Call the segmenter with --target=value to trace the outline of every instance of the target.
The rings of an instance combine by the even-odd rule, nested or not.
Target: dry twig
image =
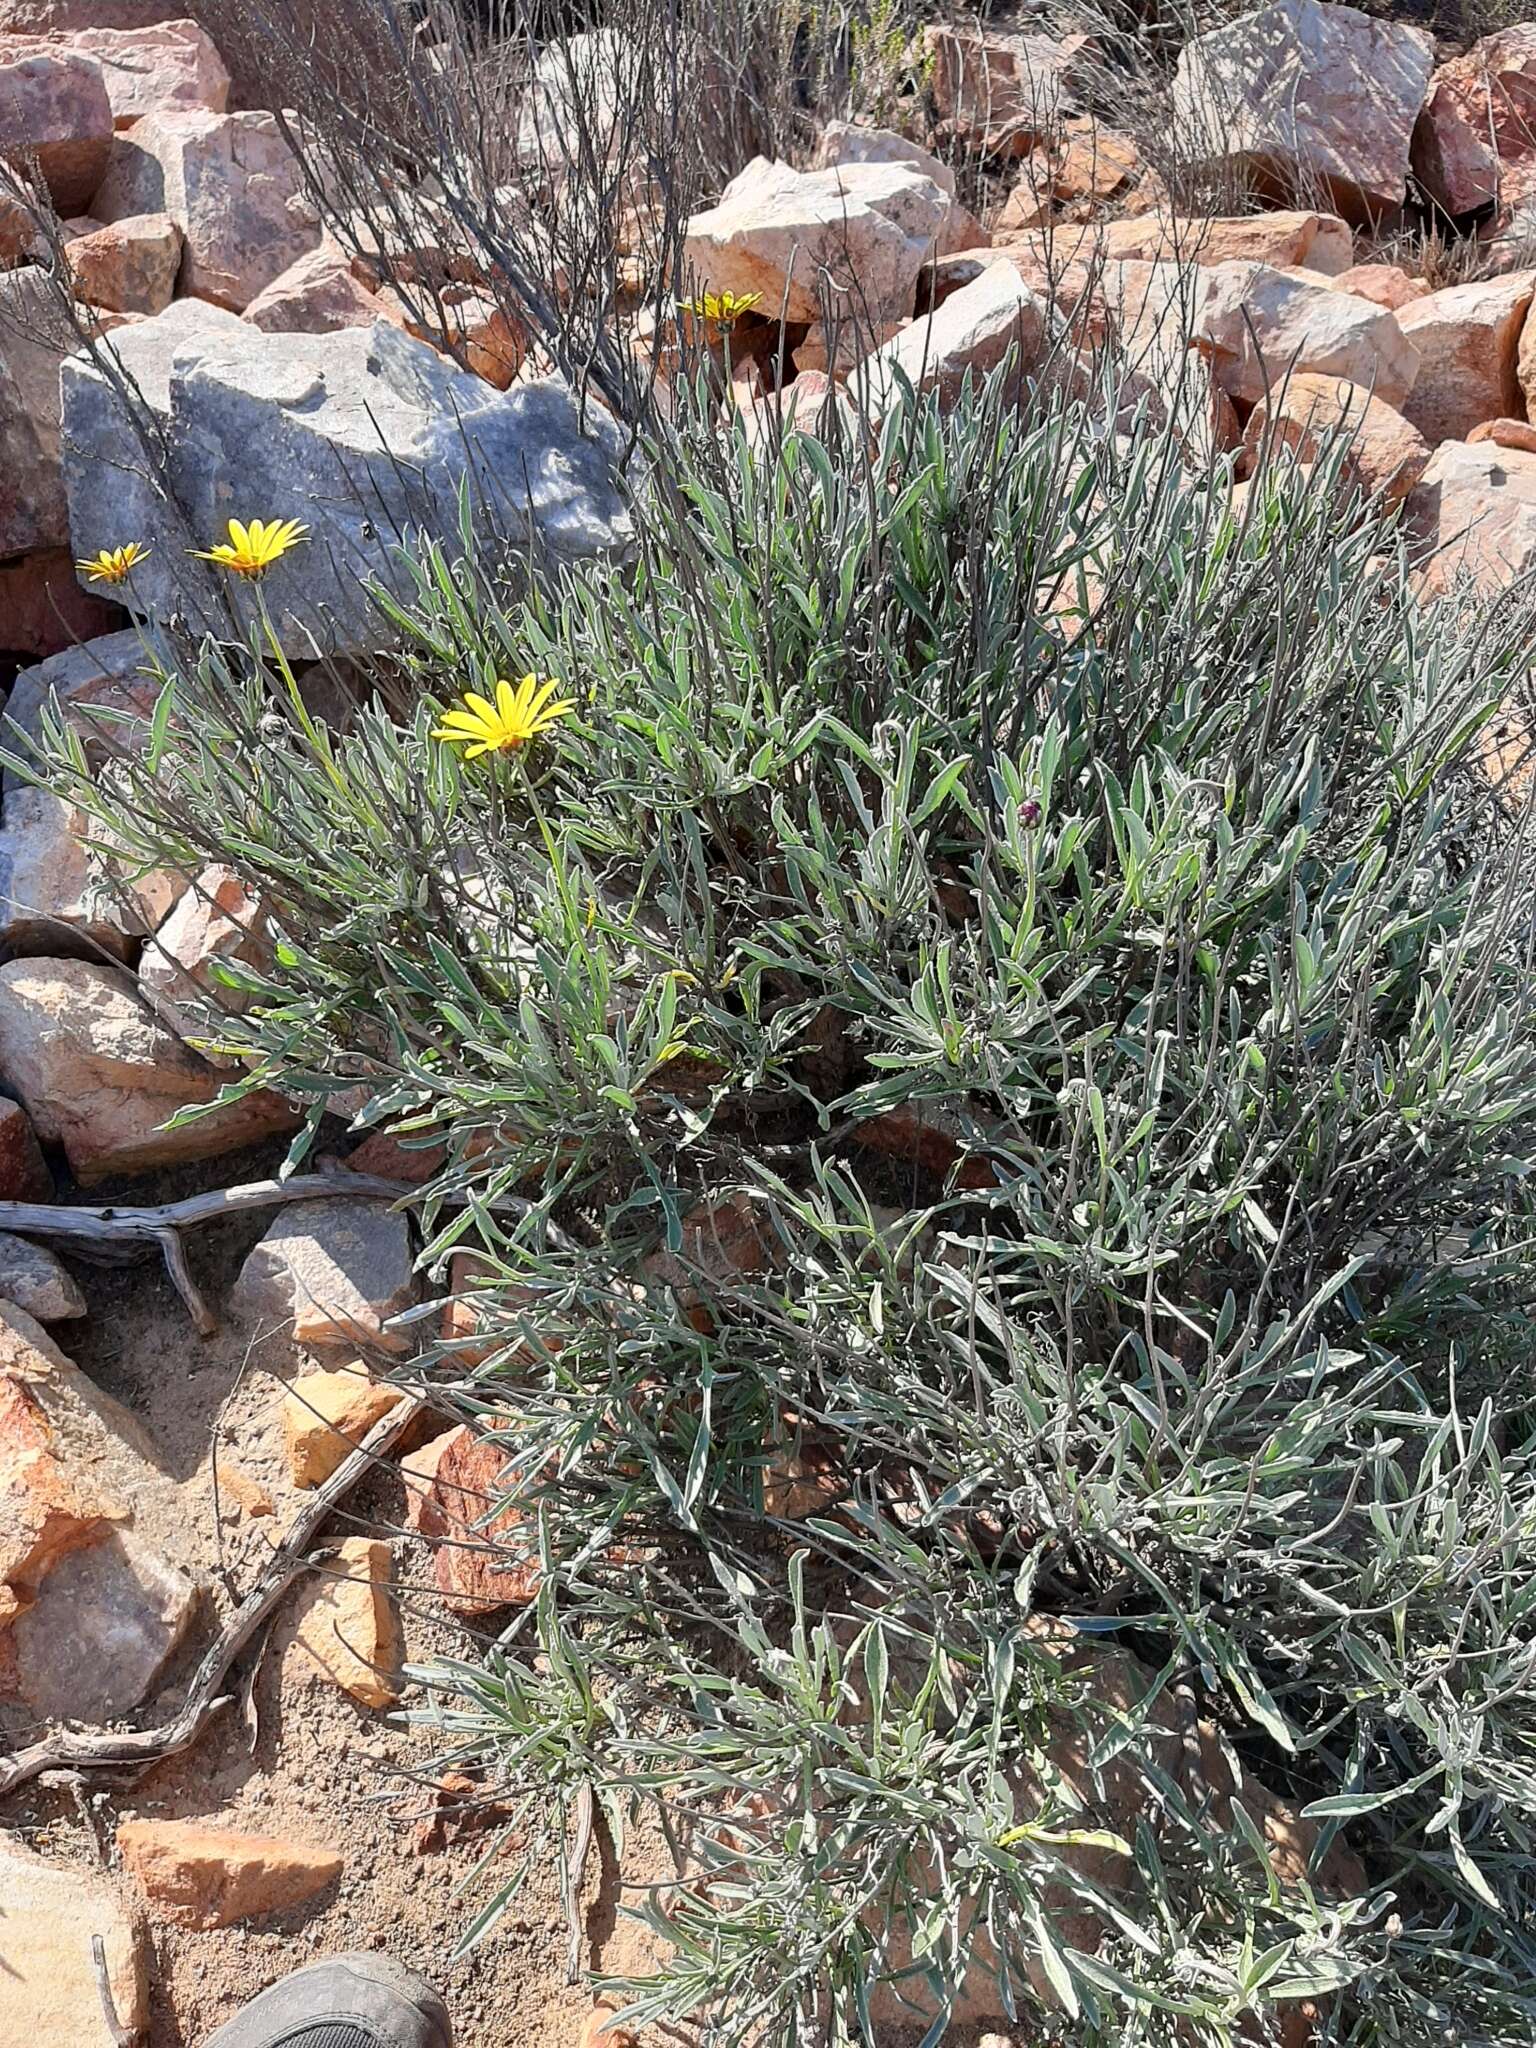
[[[98,1934],[91,1937],[91,1949],[98,1990],[107,2031],[116,2048],[134,2048],[135,2034],[122,2024],[117,2011],[108,1969],[103,1938]]]
[[[142,1207],[69,1207],[8,1201],[0,1202],[0,1230],[24,1236],[65,1238],[97,1245],[127,1245],[152,1242],[159,1244],[169,1275],[201,1334],[214,1335],[219,1325],[188,1272],[180,1232],[196,1224],[220,1220],[245,1210],[337,1195],[356,1195],[396,1199],[411,1192],[405,1185],[374,1176],[344,1173],[296,1176],[286,1181],[274,1179],[208,1191],[176,1202]]]
[[[0,1756],[0,1799],[47,1771],[122,1768],[138,1772],[192,1746],[210,1719],[232,1703],[232,1694],[219,1690],[235,1660],[278,1605],[293,1580],[310,1567],[309,1547],[333,1509],[410,1428],[424,1405],[419,1397],[403,1401],[380,1422],[302,1507],[259,1581],[236,1610],[217,1641],[206,1652],[177,1715],[153,1728],[125,1732],[59,1729],[13,1753]]]

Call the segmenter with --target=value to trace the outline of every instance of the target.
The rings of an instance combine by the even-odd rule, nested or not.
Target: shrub
[[[148,732],[101,731],[110,764],[93,783],[80,737],[52,728],[50,774],[147,864],[229,861],[264,894],[281,936],[269,971],[228,970],[249,1009],[209,1027],[268,1081],[325,1104],[366,1079],[374,1122],[445,1149],[417,1204],[432,1273],[460,1246],[484,1260],[479,1366],[438,1344],[441,1389],[507,1448],[497,1542],[541,1560],[543,1590],[486,1657],[430,1676],[444,1745],[524,1802],[532,1853],[560,1855],[579,1808],[664,1826],[701,1879],[650,1907],[668,1958],[624,1993],[644,2016],[707,2013],[717,2042],[867,2041],[903,2010],[940,2035],[978,1956],[994,2008],[1029,2014],[1033,2038],[1111,2044],[1273,2039],[1285,2001],[1327,1993],[1317,2027],[1352,2043],[1511,2042],[1536,2027],[1529,1920],[1536,1781],[1536,1583],[1527,1186],[1536,1149],[1532,936],[1523,836],[1500,826],[1472,767],[1478,736],[1523,666],[1530,623],[1519,606],[1420,612],[1396,534],[1342,493],[1340,450],[1309,475],[1279,462],[1235,517],[1224,472],[1194,479],[1143,414],[1118,438],[1081,402],[1008,407],[994,386],[944,418],[914,399],[888,419],[873,457],[794,436],[754,456],[738,431],[684,425],[652,455],[633,562],[528,582],[421,548],[395,651],[333,725],[300,724],[261,651],[206,643],[170,678]],[[525,754],[466,762],[431,734],[449,700],[525,670],[560,676],[578,708]],[[1262,1825],[1283,1800],[1317,1822],[1310,1881],[1273,1874]],[[1337,1890],[1341,1829],[1366,1869]]]

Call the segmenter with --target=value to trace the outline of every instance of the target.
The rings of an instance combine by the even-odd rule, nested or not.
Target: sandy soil
[[[336,1847],[348,1858],[341,1881],[309,1908],[255,1925],[211,1933],[153,1930],[151,2048],[192,2048],[266,1983],[311,1957],[345,1948],[385,1950],[433,1976],[451,1999],[461,2048],[561,2048],[577,2041],[592,1998],[565,1982],[567,1931],[554,1885],[531,1882],[491,1937],[460,1963],[449,1960],[464,1926],[517,1861],[514,1840],[477,1879],[473,1873],[497,1835],[470,1831],[423,1853],[416,1837],[433,1801],[407,1774],[422,1770],[434,1748],[428,1735],[358,1706],[313,1668],[281,1612],[258,1659],[245,1658],[239,1675],[256,1668],[249,1712],[229,1711],[193,1750],[126,1787],[92,1780],[83,1806],[65,1790],[34,1790],[9,1802],[0,1821],[57,1857],[110,1861],[116,1820],[125,1816],[197,1817]],[[167,1505],[144,1503],[138,1526],[207,1590],[188,1651],[136,1719],[153,1723],[178,1703],[189,1668],[300,1498],[285,1481],[278,1413],[284,1381],[312,1361],[274,1339],[253,1346],[236,1330],[198,1338],[157,1262],[117,1269],[70,1261],[91,1306],[89,1321],[54,1327],[62,1349],[142,1420],[179,1489]],[[394,1536],[408,1663],[469,1651],[473,1640],[434,1597],[420,1550],[400,1536],[404,1489],[386,1472],[355,1494],[333,1533]],[[190,1245],[191,1264],[210,1301],[219,1304],[266,1219],[257,1217],[200,1231]],[[98,1192],[90,1200],[163,1201],[224,1180],[257,1178],[276,1162],[258,1154]],[[253,1520],[223,1497],[224,1520],[214,1515],[214,1450],[271,1495],[276,1514]],[[586,1901],[589,1936],[612,1924],[612,1896],[599,1898],[596,1856]],[[6,1743],[28,1729],[0,1725]],[[423,1703],[416,1686],[401,1705]]]
[[[429,1975],[450,1999],[460,2048],[575,2048],[594,2007],[589,1991],[566,1981],[568,1929],[553,1876],[533,1876],[487,1939],[459,1962],[451,1958],[465,1927],[518,1863],[518,1841],[484,1829],[450,1827],[424,1846],[422,1825],[436,1804],[420,1780],[439,1745],[430,1731],[360,1707],[317,1671],[292,1632],[292,1594],[264,1641],[235,1668],[243,1697],[189,1751],[128,1784],[94,1776],[81,1792],[33,1786],[0,1808],[0,1823],[57,1858],[112,1865],[120,1817],[190,1818],[308,1841],[343,1852],[347,1867],[334,1888],[303,1910],[212,1933],[152,1927],[150,2048],[194,2048],[256,1992],[300,1963],[345,1949],[384,1950]],[[233,1327],[208,1340],[197,1336],[157,1260],[113,1269],[70,1259],[91,1314],[52,1333],[79,1366],[141,1419],[177,1489],[138,1504],[137,1527],[206,1589],[197,1625],[159,1695],[138,1710],[138,1726],[164,1721],[180,1703],[191,1668],[302,1498],[286,1480],[279,1413],[285,1381],[317,1361],[274,1337],[255,1343]],[[327,1533],[382,1535],[393,1543],[408,1665],[473,1652],[477,1637],[443,1608],[418,1541],[403,1533],[404,1485],[386,1467],[352,1496]],[[580,1900],[582,1967],[616,1972],[648,1966],[650,1937],[622,1911],[623,1892],[598,1832]],[[275,1171],[281,1147],[82,1194],[61,1188],[61,1200],[156,1202]],[[189,1261],[206,1298],[218,1308],[267,1219],[258,1215],[199,1230],[188,1243]],[[634,1833],[626,1850],[626,1877],[637,1883],[671,1873],[661,1842]],[[252,1519],[214,1479],[215,1458],[269,1496],[275,1512]],[[954,2028],[948,2048],[1008,2048],[1004,2036]],[[0,1746],[39,1732],[0,1715]],[[428,1702],[419,1684],[402,1694],[403,1710]],[[907,2030],[894,2030],[880,2048],[907,2048]]]

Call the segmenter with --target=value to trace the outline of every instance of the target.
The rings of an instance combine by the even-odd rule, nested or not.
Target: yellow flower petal
[[[530,672],[515,683],[504,677],[493,682],[494,702],[477,692],[467,691],[460,705],[446,709],[433,737],[456,744],[475,742],[466,748],[465,760],[490,752],[517,753],[574,707],[574,700],[554,697],[559,681]]]
[[[308,530],[302,523],[290,518],[282,521],[254,519],[247,523],[231,517],[228,523],[228,539],[209,548],[190,550],[196,557],[213,562],[239,575],[255,578],[260,576],[290,548],[306,539]]]

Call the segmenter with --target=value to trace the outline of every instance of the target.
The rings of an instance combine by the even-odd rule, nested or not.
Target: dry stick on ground
[[[91,1948],[95,1975],[107,2030],[116,2048],[134,2048],[135,2035],[121,2023],[116,2007],[107,1964],[103,1938],[98,1934],[91,1937]]]
[[[64,1237],[100,1245],[158,1242],[170,1277],[201,1334],[211,1337],[219,1326],[187,1270],[180,1231],[192,1225],[220,1220],[245,1210],[337,1195],[369,1196],[396,1199],[413,1191],[402,1184],[361,1173],[297,1175],[288,1181],[266,1180],[210,1191],[175,1202],[151,1206],[72,1207],[0,1201],[0,1230],[26,1236]]]
[[[419,1397],[404,1401],[382,1419],[298,1513],[259,1581],[205,1654],[175,1718],[149,1729],[121,1732],[60,1729],[9,1755],[0,1755],[0,1800],[46,1771],[126,1768],[137,1772],[191,1747],[213,1715],[232,1703],[232,1694],[219,1691],[236,1658],[280,1602],[292,1581],[309,1567],[309,1547],[337,1503],[390,1451],[420,1415],[425,1402]]]

